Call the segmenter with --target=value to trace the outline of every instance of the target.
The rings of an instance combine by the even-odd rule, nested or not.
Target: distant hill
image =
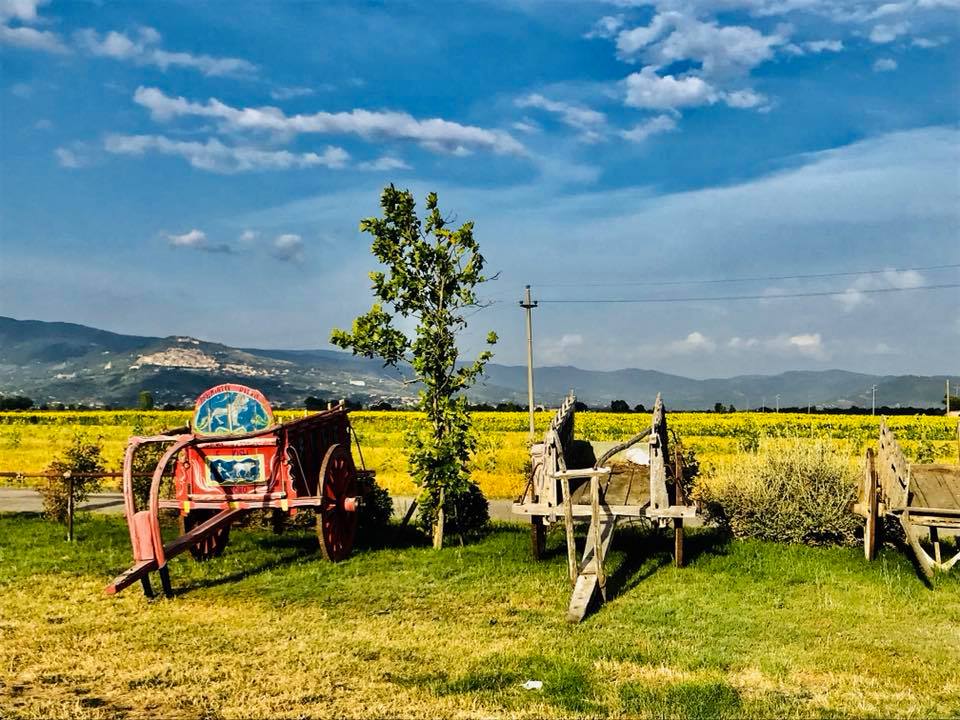
[[[151,391],[157,404],[190,405],[199,393],[217,383],[232,381],[258,387],[277,405],[301,405],[308,395],[326,399],[349,398],[364,404],[384,400],[398,406],[414,402],[416,388],[403,383],[397,370],[384,368],[380,362],[329,350],[288,350],[242,349],[178,335],[165,338],[124,335],[70,323],[32,321],[0,317],[0,395],[25,395],[40,403],[58,402],[133,406],[141,389]],[[945,376],[878,376],[837,370],[790,372],[770,376],[756,375],[700,380],[649,370],[590,371],[568,366],[537,367],[535,375],[537,402],[552,405],[571,389],[586,403],[600,407],[618,399],[650,405],[659,391],[673,409],[706,409],[719,402],[742,409],[759,406],[764,397],[770,407],[779,392],[781,407],[815,405],[831,407],[870,406],[872,384],[876,384],[878,403],[891,406],[938,407],[943,396]],[[484,380],[470,393],[472,402],[526,402],[526,371],[525,367],[489,364]]]

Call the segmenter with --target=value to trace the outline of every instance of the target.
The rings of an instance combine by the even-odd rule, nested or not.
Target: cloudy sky
[[[689,0],[413,2],[107,2],[0,0],[0,313],[22,319],[65,320],[140,335],[188,334],[244,347],[324,348],[330,331],[369,307],[369,239],[358,232],[359,219],[377,212],[379,190],[391,182],[422,195],[436,189],[444,212],[459,220],[473,219],[490,270],[500,275],[483,290],[490,305],[472,316],[463,349],[476,351],[489,328],[499,332],[498,362],[524,362],[523,317],[517,303],[526,282],[543,304],[535,311],[536,362],[606,369],[637,366],[702,377],[835,367],[881,373],[957,373],[960,337],[960,0]]]

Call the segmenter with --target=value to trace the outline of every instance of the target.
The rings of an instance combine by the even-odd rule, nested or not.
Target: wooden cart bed
[[[854,511],[865,517],[864,540],[864,554],[869,561],[875,557],[880,528],[880,519],[886,517],[897,519],[924,575],[931,579],[936,571],[946,572],[960,561],[960,543],[954,543],[952,556],[949,546],[941,541],[941,532],[955,536],[960,529],[960,465],[910,463],[903,454],[892,432],[881,422],[877,452],[867,449],[864,471],[864,481]]]

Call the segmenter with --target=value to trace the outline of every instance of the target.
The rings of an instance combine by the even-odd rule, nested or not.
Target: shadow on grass
[[[608,576],[607,581],[608,599],[624,594],[662,569],[673,564],[674,546],[672,532],[633,525],[619,529],[614,537],[610,552],[622,555],[622,560]],[[703,556],[721,556],[727,554],[731,538],[724,530],[717,528],[702,528],[686,533],[684,541],[684,567],[695,565]]]

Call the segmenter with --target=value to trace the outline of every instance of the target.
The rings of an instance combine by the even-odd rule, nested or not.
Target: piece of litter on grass
[[[543,682],[538,680],[528,680],[521,686],[527,690],[540,690],[543,686]]]

